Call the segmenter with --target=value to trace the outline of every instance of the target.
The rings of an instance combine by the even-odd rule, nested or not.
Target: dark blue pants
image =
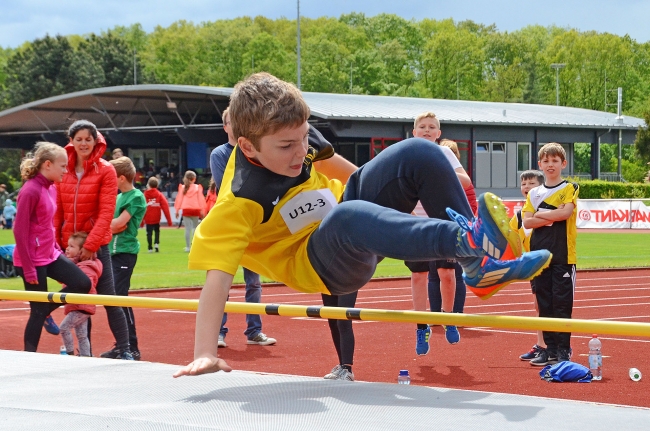
[[[339,295],[355,292],[370,280],[379,261],[384,257],[414,261],[426,261],[444,258],[468,257],[457,255],[457,240],[459,228],[455,222],[450,222],[445,211],[448,206],[471,220],[472,214],[463,189],[453,169],[437,145],[423,139],[411,138],[400,142],[389,147],[355,172],[348,181],[342,202],[329,213],[310,237],[308,245],[308,255],[312,265],[332,294]],[[416,217],[410,214],[419,200],[430,218]]]

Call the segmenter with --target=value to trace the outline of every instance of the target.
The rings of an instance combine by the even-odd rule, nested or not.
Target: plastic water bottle
[[[589,350],[589,368],[593,376],[593,380],[602,380],[602,355],[601,350],[602,344],[595,333],[592,337],[588,344]]]
[[[410,376],[408,370],[400,370],[398,377],[398,384],[401,384],[410,385]]]
[[[60,349],[60,354],[63,355],[67,355],[67,351],[65,346],[61,346]]]

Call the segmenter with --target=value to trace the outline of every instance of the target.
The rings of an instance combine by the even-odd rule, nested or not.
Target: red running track
[[[527,351],[536,339],[533,332],[478,328],[461,328],[461,343],[452,346],[445,342],[441,327],[434,327],[431,339],[431,352],[425,356],[415,355],[415,327],[411,324],[355,321],[356,351],[353,371],[357,380],[394,383],[400,369],[409,369],[413,384],[430,386],[569,399],[637,406],[650,407],[650,338],[603,336],[604,380],[588,384],[568,383],[547,383],[539,378],[539,369],[519,360],[518,356]],[[321,377],[337,363],[326,320],[275,316],[263,316],[264,333],[278,339],[277,345],[264,347],[246,344],[244,315],[229,314],[228,348],[220,349],[220,355],[235,369],[269,373],[277,373]],[[611,271],[578,271],[574,318],[650,322],[650,269]],[[143,360],[173,364],[185,364],[192,360],[195,316],[190,312],[136,309],[136,321]],[[485,302],[468,293],[466,313],[535,316],[529,283],[517,283],[509,286]],[[358,308],[410,309],[412,305],[409,283],[406,279],[373,280],[360,291],[357,303]],[[21,350],[24,327],[28,316],[28,303],[15,301],[0,302],[0,320],[3,330],[0,349]],[[266,286],[262,302],[321,306],[319,295],[298,293],[284,286]],[[95,356],[110,348],[113,342],[103,308],[98,306],[98,313],[93,319],[93,348]],[[572,336],[573,360],[586,366],[590,334],[577,333]],[[195,289],[137,292],[147,296],[196,299],[200,292]],[[38,352],[57,353],[61,344],[61,339],[43,331]],[[629,367],[639,368],[645,375],[641,382],[632,382],[627,375]],[[231,301],[243,301],[244,290],[240,287],[232,290]],[[53,315],[57,322],[62,321],[63,313],[60,308]]]

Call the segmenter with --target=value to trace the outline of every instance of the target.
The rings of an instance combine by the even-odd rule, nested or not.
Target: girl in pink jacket
[[[16,216],[14,232],[16,243],[13,258],[18,273],[23,279],[25,290],[47,292],[47,276],[66,285],[62,292],[88,293],[91,286],[90,280],[77,266],[64,256],[55,239],[55,230],[52,222],[56,208],[56,190],[53,183],[60,182],[66,172],[67,155],[64,149],[56,144],[47,142],[41,142],[35,145],[33,153],[29,153],[23,160],[20,167],[22,177],[25,182],[17,197],[18,212]],[[30,315],[25,329],[24,342],[25,351],[36,351],[46,317],[61,305],[53,303],[30,302]]]
[[[68,355],[74,355],[74,342],[72,334],[72,329],[74,329],[78,340],[78,348],[79,356],[92,356],[89,336],[88,331],[88,324],[90,316],[95,314],[96,310],[96,305],[88,304],[65,304],[64,309],[65,317],[60,326],[60,332]],[[81,252],[88,234],[84,232],[76,232],[69,236],[68,245],[65,251],[65,255],[81,269],[89,278],[91,282],[91,288],[88,294],[97,294],[96,287],[98,280],[102,273],[103,267],[101,261],[97,258],[95,254],[90,259],[83,261],[79,259]]]

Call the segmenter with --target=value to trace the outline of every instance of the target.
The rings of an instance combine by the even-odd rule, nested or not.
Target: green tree
[[[42,39],[37,39],[25,48],[14,52],[8,59],[6,77],[7,97],[10,107],[75,90],[68,88],[69,79],[65,79],[66,72],[62,75],[62,69],[71,62],[74,57],[74,51],[66,38],[61,36],[52,37],[48,36]]]
[[[483,93],[483,77],[485,58],[482,48],[484,41],[481,36],[484,32],[471,32],[466,25],[457,27],[452,19],[442,21],[422,20],[420,27],[427,42],[424,47],[421,75],[421,83],[432,98],[454,99],[481,100]]]
[[[133,53],[127,44],[125,40],[110,32],[100,36],[91,34],[88,39],[81,43],[77,51],[77,56],[83,53],[87,53],[102,70],[104,77],[102,86],[113,86],[133,84]]]
[[[644,162],[650,161],[650,111],[646,111],[643,116],[645,123],[645,127],[639,127],[635,140],[634,145],[637,154],[639,154]]]

